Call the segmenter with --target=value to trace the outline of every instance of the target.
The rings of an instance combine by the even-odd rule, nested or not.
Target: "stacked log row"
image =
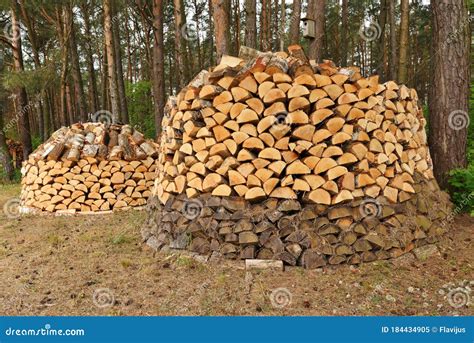
[[[184,195],[171,196],[166,205],[161,204],[157,197],[150,198],[149,205],[150,214],[141,233],[147,244],[157,250],[186,249],[204,256],[222,257],[232,259],[268,259],[281,260],[288,265],[299,265],[311,269],[344,263],[355,264],[397,257],[423,245],[435,243],[449,228],[443,222],[450,210],[448,195],[439,190],[435,180],[428,180],[416,173],[414,187],[417,192],[416,197],[395,206],[384,197],[360,199],[334,206],[304,203],[294,199],[288,200],[269,198],[257,204],[250,203],[241,197],[216,197],[207,193],[191,200]]]
[[[391,257],[436,239],[446,228],[438,222],[449,210],[449,198],[438,188],[433,176],[431,158],[427,147],[424,118],[415,90],[391,81],[380,83],[378,76],[362,77],[357,67],[339,68],[329,61],[318,64],[308,60],[299,46],[290,46],[287,53],[246,53],[248,60],[224,55],[219,65],[209,72],[203,71],[175,97],[168,101],[163,122],[157,178],[150,205],[148,223],[143,230],[144,240],[157,249],[190,249],[202,254],[216,253],[232,258],[271,258],[312,267],[319,264],[355,263]]]
[[[382,194],[393,203],[404,202],[414,193],[413,178],[415,172],[419,172],[427,179],[432,179],[431,159],[426,145],[425,120],[418,104],[416,91],[390,81],[380,85],[378,76],[362,78],[357,68],[337,68],[329,60],[313,69],[298,46],[291,46],[288,54],[262,54],[247,63],[240,59],[228,57],[210,73],[202,73],[170,103],[163,125],[162,152],[159,157],[160,167],[156,192],[163,205],[171,195],[184,194],[192,198],[208,192],[216,196],[240,196],[252,202],[267,198],[298,199],[326,205],[334,205],[366,196],[374,198]]]
[[[142,134],[128,125],[117,125],[107,126],[101,123],[84,123],[62,128],[54,133],[49,140],[32,153],[22,167],[22,181],[21,204],[23,211],[38,211],[71,213],[80,212],[121,210],[145,205],[149,196],[156,177],[156,158],[158,153],[157,144],[144,138]]]

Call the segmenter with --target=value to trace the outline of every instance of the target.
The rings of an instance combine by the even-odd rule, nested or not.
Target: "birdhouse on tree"
[[[309,38],[314,39],[315,37],[315,21],[312,19],[305,17],[307,18],[302,18],[303,26],[303,37],[305,38]]]

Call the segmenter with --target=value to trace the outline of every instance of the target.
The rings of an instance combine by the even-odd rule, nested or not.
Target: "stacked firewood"
[[[297,199],[310,203],[334,205],[365,197],[377,198],[380,194],[393,203],[406,202],[415,191],[413,178],[416,171],[428,179],[433,179],[430,157],[426,142],[425,123],[415,90],[391,81],[379,83],[379,76],[362,77],[357,67],[338,68],[330,61],[318,64],[310,63],[300,46],[295,45],[288,47],[288,53],[256,53],[249,59],[224,56],[220,64],[210,72],[203,71],[173,99],[169,100],[163,124],[159,172],[155,191],[163,205],[173,195],[184,194],[190,199],[206,193],[221,197],[239,196],[253,202],[268,198]]]
[[[156,168],[155,159],[158,153],[158,145],[152,141],[146,140],[142,134],[128,125],[105,125],[101,123],[79,123],[68,127],[64,127],[55,132],[49,140],[32,153],[22,167],[22,182],[21,205],[26,209],[36,209],[49,212],[64,212],[68,213],[124,209],[145,205],[156,176]]]

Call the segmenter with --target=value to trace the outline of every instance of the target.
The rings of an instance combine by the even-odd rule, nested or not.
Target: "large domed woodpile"
[[[143,206],[150,195],[155,178],[156,158],[158,154],[158,145],[152,141],[146,140],[142,134],[128,125],[107,125],[100,123],[79,123],[68,127],[64,127],[53,133],[49,140],[36,149],[23,164],[22,175],[21,210],[24,212],[39,211],[73,213],[78,212],[105,211]]]
[[[395,257],[427,243],[432,243],[448,228],[442,223],[450,209],[449,199],[439,188],[433,177],[431,160],[426,140],[425,121],[415,90],[391,81],[381,84],[377,75],[363,79],[357,67],[338,68],[330,60],[320,64],[310,63],[299,46],[290,46],[288,53],[260,53],[247,60],[226,56],[211,72],[202,72],[168,104],[164,120],[155,193],[149,202],[149,216],[142,232],[147,243],[157,249],[187,249],[205,255],[215,254],[230,258],[280,259],[289,264],[315,268],[326,264],[355,263]]]

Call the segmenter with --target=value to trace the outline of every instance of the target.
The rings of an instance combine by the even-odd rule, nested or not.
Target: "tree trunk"
[[[109,90],[111,102],[111,106],[112,118],[113,123],[117,123],[119,120],[120,106],[119,101],[117,80],[116,67],[115,55],[114,50],[114,42],[112,30],[112,23],[111,0],[103,0],[104,16],[104,33],[106,45],[107,59],[107,67],[109,86]]]
[[[105,37],[104,39],[103,50],[102,59],[102,63],[101,84],[101,109],[106,110],[110,109],[110,101],[109,93],[108,88],[109,90],[108,77],[108,72],[107,51],[105,41]]]
[[[125,89],[123,68],[122,65],[122,57],[121,48],[120,33],[120,29],[118,24],[119,20],[113,20],[112,25],[113,43],[115,60],[116,74],[118,94],[119,99],[120,115],[120,121],[125,124],[129,123],[128,109]],[[116,9],[112,8],[114,14],[114,18],[118,18]]]
[[[280,43],[280,33],[279,35],[280,30],[279,26],[280,22],[279,18],[280,8],[280,4],[279,0],[273,0],[274,3],[273,8],[272,24],[271,29],[270,36],[272,40],[272,46],[273,51],[277,51],[279,49]]]
[[[264,51],[271,50],[270,35],[270,7],[269,0],[261,0],[261,17],[260,15],[261,23],[260,45],[260,49]]]
[[[133,54],[131,50],[131,37],[130,32],[129,21],[127,20],[124,26],[125,30],[126,45],[127,67],[127,79],[129,83],[133,83],[133,69],[132,58]],[[127,6],[125,6],[125,18],[129,18],[130,14]]]
[[[210,64],[211,66],[216,64],[215,63],[214,54],[215,45],[214,36],[215,31],[214,33],[213,11],[213,7],[212,0],[208,0],[209,18],[209,31],[208,35],[209,39],[209,50],[210,58],[209,56]],[[256,43],[256,36],[255,38],[255,45]]]
[[[189,77],[188,66],[187,62],[186,41],[183,36],[183,31],[187,32],[186,27],[185,7],[182,0],[174,0],[175,33],[175,56],[177,76],[178,84],[179,88],[183,87]]]
[[[94,61],[92,52],[92,48],[89,40],[85,38],[85,48],[86,58],[89,80],[88,90],[89,106],[89,112],[93,113],[97,112],[99,108],[99,104],[96,74],[94,67]],[[81,8],[84,20],[84,25],[85,37],[91,37],[91,28],[90,23],[89,10],[85,4],[81,4]]]
[[[293,3],[292,13],[290,21],[289,43],[292,44],[299,44],[300,25],[301,9],[301,0],[294,0]]]
[[[341,27],[341,53],[340,66],[347,66],[348,41],[348,0],[342,0],[341,19],[342,24]],[[383,1],[385,0],[380,0]]]
[[[69,33],[69,38],[68,40],[71,63],[72,75],[74,83],[74,94],[75,102],[79,115],[79,119],[83,122],[87,122],[87,112],[85,99],[83,86],[83,82],[81,73],[80,69],[75,30],[72,9],[69,5],[65,10],[66,17],[65,20],[65,24]]]
[[[279,36],[280,48],[279,46],[280,51],[283,51],[285,46],[285,37],[286,17],[286,4],[285,0],[281,0],[281,12],[280,25],[281,25],[278,31],[279,35]]]
[[[308,55],[310,59],[314,59],[318,62],[321,61],[323,44],[324,34],[325,8],[325,0],[310,0],[308,5],[308,9],[311,18],[315,20],[315,38],[310,41],[309,51]]]
[[[431,4],[432,10],[432,68],[431,72],[432,80],[429,100],[430,120],[429,140],[435,175],[442,188],[447,188],[448,172],[453,169],[466,166],[466,151],[467,129],[469,122],[469,90],[470,32],[467,5],[465,0],[453,2],[438,0],[432,0]]]
[[[18,118],[17,123],[23,150],[23,159],[26,160],[32,151],[32,145],[30,133],[30,127],[28,115],[28,102],[26,90],[24,87],[18,87],[16,91],[17,95],[17,107],[16,118]],[[24,71],[23,62],[20,26],[17,15],[17,5],[16,0],[12,0],[11,5],[12,35],[12,50],[14,61],[14,68],[17,73]]]
[[[215,43],[216,47],[217,59],[220,63],[221,56],[229,53],[229,20],[227,11],[230,7],[229,0],[211,0],[213,9],[213,17],[215,33]]]
[[[70,83],[67,83],[66,86],[65,90],[66,98],[66,105],[68,116],[68,122],[71,124],[75,122],[76,122],[75,117],[75,110],[73,104],[73,99],[72,101],[73,96],[71,93],[71,87]]]
[[[395,81],[397,74],[396,75],[397,60],[397,47],[396,30],[396,26],[395,21],[396,23],[395,10],[395,0],[387,0],[389,3],[389,11],[388,15],[390,23],[390,63],[389,61],[390,69],[390,74],[389,78]]]
[[[194,18],[196,26],[196,32],[201,32],[201,24],[200,19],[202,15],[202,10],[199,5],[198,0],[193,0],[193,3],[195,14]],[[200,35],[198,34],[197,33],[196,38],[197,57],[199,70],[203,69],[202,53],[201,48],[202,48]]]
[[[233,23],[232,27],[234,28],[234,38],[232,43],[233,53],[236,55],[238,55],[241,43],[240,38],[240,19],[241,15],[240,10],[240,2],[239,0],[235,0],[233,3]]]
[[[377,48],[377,74],[380,75],[381,80],[385,80],[386,74],[385,68],[386,64],[387,57],[386,36],[385,30],[386,26],[387,16],[387,0],[381,0],[380,8],[379,23],[381,29],[380,36]]]
[[[33,24],[34,20],[30,16],[27,10],[23,1],[19,1],[18,3],[21,14],[26,27],[32,53],[33,53],[33,59],[35,67],[37,70],[41,68],[41,64],[38,49],[38,44],[37,35]],[[44,88],[40,90],[41,96],[38,100],[38,104],[37,108],[38,114],[38,123],[41,143],[44,141],[49,129],[48,121],[44,112],[45,94]]]
[[[12,181],[14,174],[14,167],[12,162],[12,158],[6,142],[6,138],[4,130],[4,121],[3,119],[4,115],[4,111],[6,107],[5,104],[5,99],[3,96],[0,100],[0,163],[3,168],[7,181]],[[0,65],[0,73],[3,73],[4,65],[2,62]]]
[[[400,34],[399,43],[399,52],[398,75],[398,83],[407,83],[407,53],[409,41],[409,0],[401,0],[401,6],[400,4],[401,12]]]
[[[154,106],[155,119],[156,137],[160,136],[161,130],[161,123],[163,118],[163,114],[165,97],[164,65],[164,55],[163,32],[163,0],[153,0],[153,19],[154,35],[153,58],[153,94],[155,103]]]

